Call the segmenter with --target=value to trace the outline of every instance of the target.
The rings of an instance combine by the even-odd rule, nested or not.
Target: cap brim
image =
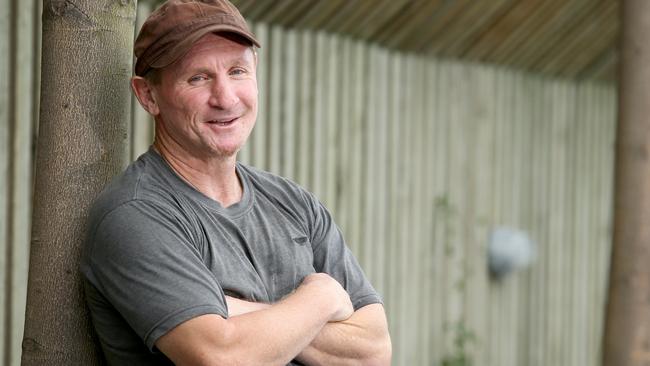
[[[224,32],[236,34],[251,42],[250,43],[258,48],[261,48],[260,44],[250,32],[244,32],[239,28],[224,24],[213,24],[192,31],[179,42],[171,49],[162,54],[160,57],[149,64],[150,68],[163,68],[173,63],[189,52],[194,43],[206,34]]]

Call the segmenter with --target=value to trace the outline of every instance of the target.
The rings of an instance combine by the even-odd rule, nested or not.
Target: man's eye
[[[195,75],[197,76],[193,76],[188,80],[191,82],[196,82],[201,81],[206,79],[205,76],[201,75]]]
[[[233,75],[242,75],[246,73],[246,70],[245,70],[241,68],[236,68],[232,70],[231,70],[230,74]]]

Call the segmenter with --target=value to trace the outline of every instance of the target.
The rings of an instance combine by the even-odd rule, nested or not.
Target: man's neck
[[[236,156],[225,158],[214,158],[206,160],[184,154],[174,153],[162,143],[155,141],[154,148],[163,158],[176,174],[197,190],[205,195],[221,204],[223,207],[227,207],[240,201],[243,195],[243,189],[236,172]]]

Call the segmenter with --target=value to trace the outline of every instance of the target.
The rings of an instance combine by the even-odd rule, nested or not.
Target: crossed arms
[[[225,319],[218,315],[203,315],[184,322],[157,340],[156,346],[178,366],[193,365],[285,365],[295,358],[306,365],[390,365],[391,345],[383,307],[379,304],[371,304],[354,311],[349,296],[336,280],[326,274],[319,273],[307,276],[300,286],[292,294],[275,304],[253,303],[227,297],[230,318]]]

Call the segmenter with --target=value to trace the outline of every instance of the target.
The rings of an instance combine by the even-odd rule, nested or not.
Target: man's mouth
[[[233,117],[235,118],[227,118],[211,120],[207,121],[208,123],[220,126],[227,126],[231,124],[237,120],[237,117]]]

